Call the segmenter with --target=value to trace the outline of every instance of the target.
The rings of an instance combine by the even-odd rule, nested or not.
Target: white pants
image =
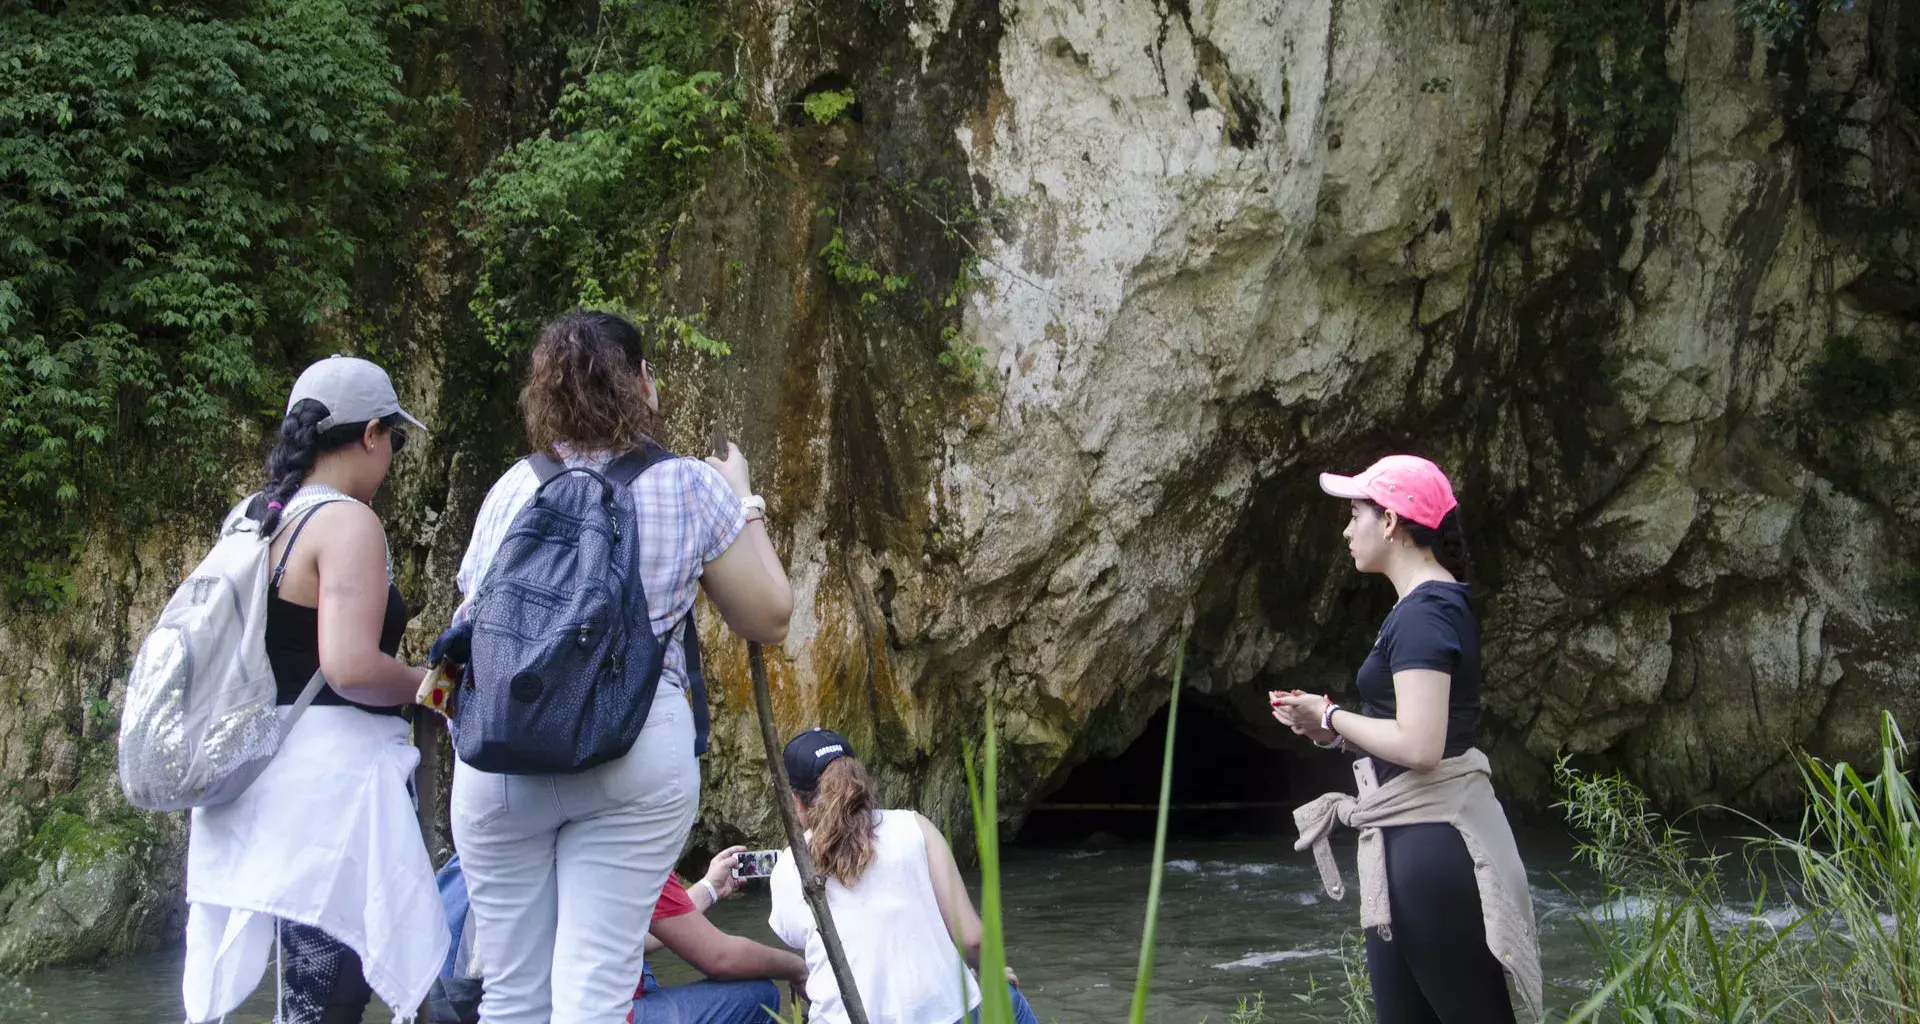
[[[686,841],[699,801],[699,767],[692,750],[691,710],[680,690],[660,691],[639,740],[625,757],[574,775],[501,775],[455,764],[451,813],[454,836],[468,884],[484,991],[480,1017],[487,1024],[622,1024],[642,976],[642,945],[656,900]]]

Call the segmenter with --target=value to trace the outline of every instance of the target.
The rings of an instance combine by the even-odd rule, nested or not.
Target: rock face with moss
[[[1002,725],[1006,806],[1017,816],[1076,764],[1124,749],[1164,699],[1173,646],[1190,613],[1189,683],[1280,750],[1260,694],[1275,686],[1346,690],[1391,596],[1345,564],[1340,503],[1319,496],[1313,475],[1404,449],[1429,454],[1455,475],[1477,560],[1490,678],[1484,740],[1516,805],[1543,807],[1558,752],[1625,767],[1663,801],[1778,810],[1791,795],[1792,746],[1843,757],[1871,749],[1879,708],[1916,718],[1920,478],[1902,458],[1920,430],[1920,275],[1914,250],[1920,19],[1890,0],[1863,3],[1776,44],[1741,27],[1719,2],[1218,2],[1214,3],[739,2],[709,65],[737,70],[755,142],[713,158],[696,184],[607,233],[640,247],[607,286],[731,344],[729,357],[664,352],[673,443],[686,452],[722,417],[750,453],[799,597],[791,639],[771,660],[781,728],[830,723],[872,758],[892,799],[964,821],[961,755],[991,697]],[[180,533],[89,544],[67,610],[9,621],[0,648],[1,964],[97,955],[157,942],[177,928],[180,823],[116,811],[109,743],[129,651],[199,546]],[[477,260],[448,224],[462,187],[503,144],[539,132],[561,71],[528,57],[532,36],[591,32],[591,19],[510,23],[487,7],[448,12],[462,38],[488,41],[466,90],[477,114],[440,125],[449,176],[421,216],[420,259],[355,316],[391,342],[407,389],[444,429],[401,473],[388,511],[420,649],[453,607],[450,580],[481,494],[515,451],[512,375],[483,344],[467,298]],[[705,838],[774,835],[741,646],[707,620],[716,726],[700,825]]]

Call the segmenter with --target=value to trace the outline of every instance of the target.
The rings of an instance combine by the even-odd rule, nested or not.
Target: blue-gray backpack
[[[452,714],[456,755],[476,769],[501,774],[576,773],[626,755],[641,734],[663,670],[668,641],[654,635],[641,577],[632,481],[672,455],[652,443],[599,469],[568,466],[542,454],[527,459],[540,482],[533,499],[516,515],[473,601],[471,656]],[[704,751],[707,709],[691,610],[686,617],[685,644],[697,733],[696,752]]]

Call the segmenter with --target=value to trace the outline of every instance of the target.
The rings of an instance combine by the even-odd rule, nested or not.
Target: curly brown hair
[[[554,319],[544,328],[532,353],[527,380],[519,396],[528,439],[537,451],[551,451],[561,443],[576,451],[606,451],[621,453],[637,448],[657,432],[661,418],[648,402],[643,338],[633,324],[616,314],[577,310]]]
[[[876,835],[875,813],[882,809],[878,792],[861,762],[851,757],[841,757],[833,760],[821,773],[815,791],[795,791],[807,811],[810,830],[809,847],[817,870],[847,886],[853,886],[872,862]]]

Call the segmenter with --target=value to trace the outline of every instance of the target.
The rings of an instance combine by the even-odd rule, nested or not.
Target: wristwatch
[[[766,515],[766,501],[760,494],[751,494],[740,499],[743,510],[750,517],[757,515],[763,519]]]

